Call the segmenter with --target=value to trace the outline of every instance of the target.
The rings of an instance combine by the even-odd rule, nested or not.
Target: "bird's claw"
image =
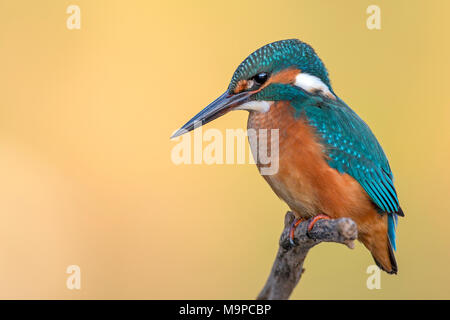
[[[330,219],[330,217],[324,214],[320,214],[312,218],[308,225],[306,234],[308,238],[312,239],[310,232],[313,228],[316,223],[320,220],[326,219],[326,220]]]
[[[295,231],[299,224],[303,221],[305,220],[301,219],[295,219],[292,223],[289,233],[289,243],[291,247],[294,247],[298,245],[298,244],[295,240]]]

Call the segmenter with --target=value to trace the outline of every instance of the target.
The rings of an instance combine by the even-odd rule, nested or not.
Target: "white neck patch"
[[[295,85],[310,93],[318,93],[328,97],[328,98],[335,99],[337,98],[332,94],[328,88],[318,77],[311,75],[307,73],[299,73],[296,77],[296,79],[294,85]]]
[[[274,101],[249,101],[233,109],[236,110],[244,110],[260,112],[264,113],[268,111],[269,111],[270,108],[273,102]]]

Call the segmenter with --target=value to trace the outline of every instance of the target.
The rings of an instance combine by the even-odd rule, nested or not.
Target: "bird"
[[[356,222],[358,230],[358,239],[370,252],[377,266],[389,274],[397,274],[398,267],[394,253],[396,249],[396,230],[399,216],[404,217],[394,185],[394,178],[386,155],[377,139],[367,124],[334,92],[325,65],[310,45],[298,39],[286,39],[266,44],[249,55],[236,69],[225,93],[208,105],[171,136],[175,138],[234,110],[247,110],[249,114],[247,128],[255,130],[257,138],[261,129],[278,130],[278,169],[276,173],[263,176],[277,196],[286,203],[296,218],[290,230],[291,243],[295,245],[293,236],[296,227],[303,221],[309,221],[307,230],[311,231],[317,221],[324,219],[350,218]],[[273,139],[265,138],[268,144],[274,143]],[[265,165],[257,161],[257,165],[260,169]]]

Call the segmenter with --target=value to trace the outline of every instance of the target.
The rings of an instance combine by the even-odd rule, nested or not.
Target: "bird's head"
[[[274,42],[261,47],[246,58],[238,67],[234,73],[228,88],[223,94],[196,115],[174,134],[172,138],[179,136],[213,120],[232,110],[246,110],[258,112],[267,112],[274,101],[289,101],[293,99],[300,93],[313,95],[318,94],[334,98],[326,68],[314,50],[307,44],[296,39],[291,39]]]

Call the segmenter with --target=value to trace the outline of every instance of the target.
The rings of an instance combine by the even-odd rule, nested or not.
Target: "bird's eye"
[[[268,77],[268,73],[264,72],[261,72],[253,77],[253,81],[254,80],[256,84],[261,85],[265,83],[267,81]]]

